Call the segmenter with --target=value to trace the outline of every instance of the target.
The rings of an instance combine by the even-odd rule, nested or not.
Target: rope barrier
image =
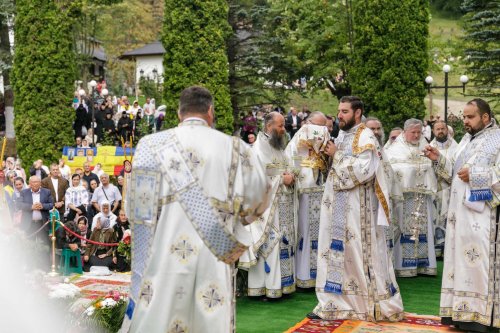
[[[65,226],[61,221],[57,221],[65,230],[74,236],[89,243],[102,246],[114,247],[119,245],[119,243],[103,243],[91,240],[88,239],[74,232],[70,229]]]
[[[48,221],[44,224],[36,231],[32,234],[26,237],[29,238],[30,238],[34,236],[44,229],[45,226],[49,223],[50,223],[50,220]]]

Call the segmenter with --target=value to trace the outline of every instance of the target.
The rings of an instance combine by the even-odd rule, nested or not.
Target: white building
[[[159,40],[139,48],[126,52],[119,58],[124,59],[130,59],[135,61],[135,72],[136,84],[138,84],[141,77],[148,78],[154,80],[158,79],[162,83],[164,70],[163,67],[163,57],[165,50],[161,42]]]

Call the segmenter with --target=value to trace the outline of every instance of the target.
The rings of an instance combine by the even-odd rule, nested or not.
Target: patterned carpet
[[[423,316],[412,314],[407,314],[405,319],[399,323],[383,322],[376,323],[350,320],[327,321],[319,320],[305,319],[286,331],[286,333],[367,333],[371,332],[384,333],[400,333],[407,332],[416,333],[453,332],[462,332],[449,326],[441,325],[439,317],[431,316]]]
[[[85,274],[79,276],[72,281],[70,281],[81,289],[82,298],[93,299],[102,296],[106,295],[110,290],[117,290],[123,293],[128,295],[130,284],[130,274],[115,273],[109,276],[96,276]]]

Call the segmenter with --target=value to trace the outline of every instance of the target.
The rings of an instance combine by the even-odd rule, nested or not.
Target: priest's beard
[[[286,137],[284,134],[282,135],[279,134],[277,130],[273,129],[270,134],[269,142],[272,147],[278,150],[284,150],[286,147]]]
[[[447,141],[447,139],[448,139],[446,134],[440,134],[440,135],[435,137],[437,142],[443,143]]]
[[[473,136],[482,130],[486,127],[481,121],[477,126],[478,127],[466,126],[465,127],[466,132]]]
[[[374,134],[376,138],[379,143],[380,146],[384,146],[384,139],[383,135],[379,134]]]
[[[355,122],[354,114],[353,117],[348,120],[340,120],[339,122],[339,126],[341,130],[346,131],[350,130],[352,128],[356,125],[356,120]]]

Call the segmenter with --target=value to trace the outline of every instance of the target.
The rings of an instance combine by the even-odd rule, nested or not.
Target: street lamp
[[[448,88],[462,88],[465,95],[465,85],[468,83],[469,79],[466,75],[461,75],[460,78],[461,86],[449,86],[448,81],[448,75],[451,70],[451,65],[445,64],[442,69],[445,75],[445,81],[444,86],[432,86],[433,80],[432,76],[426,76],[425,80],[429,94],[431,93],[431,89],[445,89],[444,96],[444,103],[445,121],[446,125],[448,122]]]
[[[90,98],[92,121],[91,120],[92,136],[92,144],[94,148],[95,146],[95,139],[94,141],[95,133],[95,117],[94,98],[94,90],[97,85],[97,83],[95,80],[91,80],[89,83],[89,84],[91,88]]]

